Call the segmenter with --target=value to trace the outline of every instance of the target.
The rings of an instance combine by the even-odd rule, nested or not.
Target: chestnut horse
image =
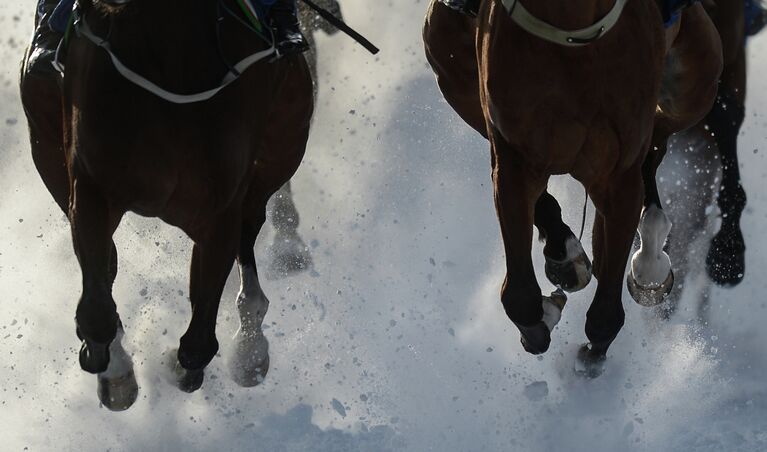
[[[206,102],[170,103],[122,77],[105,51],[81,33],[72,33],[70,38],[64,79],[21,74],[21,96],[29,123],[33,158],[43,180],[60,207],[69,214],[75,251],[81,267],[83,292],[76,310],[77,336],[83,341],[79,359],[83,370],[98,374],[98,392],[102,403],[112,410],[126,409],[135,401],[138,389],[130,360],[119,342],[124,331],[111,292],[117,269],[117,254],[111,238],[126,211],[159,218],[182,229],[194,241],[190,279],[191,321],[178,349],[177,382],[182,390],[193,391],[202,386],[203,370],[217,353],[216,316],[224,285],[236,258],[242,282],[237,301],[241,325],[235,337],[235,355],[230,362],[236,382],[249,387],[261,381],[268,368],[268,345],[260,327],[269,304],[259,285],[253,246],[265,218],[266,200],[296,172],[304,153],[313,109],[312,82],[303,56],[263,59],[241,73],[241,77]],[[129,1],[81,0],[82,18],[94,35],[108,40],[109,49],[129,68],[162,88],[178,93],[193,93],[217,86],[225,75],[233,73],[230,63],[257,54],[268,55],[271,46],[251,32],[240,19],[220,14],[222,7],[235,12],[238,6],[231,0],[135,0]]]
[[[585,323],[589,343],[579,349],[579,361],[588,375],[598,375],[608,349],[623,325],[625,316],[622,304],[623,276],[641,213],[643,228],[639,228],[643,246],[633,260],[628,280],[638,301],[655,300],[670,288],[671,270],[662,248],[670,224],[659,205],[645,203],[642,166],[661,154],[652,146],[664,142],[670,134],[696,124],[712,108],[722,64],[721,47],[715,28],[699,4],[686,9],[674,25],[664,30],[659,7],[653,2],[633,0],[548,1],[482,0],[477,19],[466,17],[432,0],[424,29],[427,58],[434,69],[443,94],[460,116],[491,141],[494,194],[505,250],[507,274],[500,295],[505,312],[520,331],[524,350],[537,355],[549,349],[553,324],[549,299],[541,295],[530,256],[534,224],[546,241],[544,253],[549,261],[548,248],[566,257],[571,267],[586,268],[567,226],[563,224],[556,200],[546,193],[547,180],[553,174],[569,174],[583,184],[597,209],[592,235],[593,271],[599,283]],[[554,271],[553,283],[561,285]]]

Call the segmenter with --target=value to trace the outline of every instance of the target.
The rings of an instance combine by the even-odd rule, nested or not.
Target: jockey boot
[[[297,9],[295,4],[295,0],[277,0],[270,9],[271,24],[274,32],[275,44],[278,54],[282,56],[287,55],[301,53],[309,49],[307,41],[301,31],[297,15]]]
[[[764,28],[767,23],[767,11],[762,1],[758,0],[746,0],[745,5],[746,9],[745,14],[745,31],[747,36],[752,36],[757,34]]]
[[[55,58],[58,45],[63,37],[63,33],[51,29],[50,22],[53,12],[58,3],[58,0],[41,0],[38,5],[36,27],[31,44],[31,49],[26,64],[25,70],[26,74],[47,75],[58,73],[52,64]]]
[[[440,0],[441,3],[450,8],[460,12],[468,16],[473,17],[477,16],[481,0]]]

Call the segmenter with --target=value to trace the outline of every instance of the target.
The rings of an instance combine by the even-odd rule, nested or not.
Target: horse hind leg
[[[269,345],[262,329],[262,324],[269,306],[269,301],[262,290],[259,282],[254,253],[255,242],[263,221],[256,218],[255,222],[244,221],[238,256],[238,262],[241,284],[236,303],[240,321],[240,325],[233,338],[233,353],[229,363],[230,372],[234,381],[242,387],[251,387],[261,383],[265,378],[269,368]]]
[[[745,51],[742,49],[737,60],[726,68],[715,104],[705,120],[717,145],[722,166],[722,180],[717,199],[722,219],[720,229],[712,240],[706,260],[707,273],[714,282],[723,286],[735,286],[743,280],[745,272],[745,243],[740,226],[741,216],[746,204],[746,194],[741,184],[737,151],[737,136],[744,119]]]
[[[545,242],[543,253],[545,258],[545,273],[551,283],[568,292],[576,292],[586,287],[591,280],[592,272],[592,265],[579,240],[572,231],[562,220],[561,209],[556,199],[545,190],[536,203],[534,222]]]
[[[275,231],[273,242],[269,248],[269,264],[267,275],[268,279],[275,279],[311,269],[313,262],[309,250],[298,232],[299,221],[300,217],[294,202],[290,182],[286,182],[272,198],[271,220]]]

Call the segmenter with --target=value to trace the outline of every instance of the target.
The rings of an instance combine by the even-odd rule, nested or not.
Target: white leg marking
[[[262,331],[262,324],[270,302],[263,293],[260,286],[255,269],[251,266],[240,266],[241,287],[237,299],[237,307],[240,319],[240,326],[234,336],[234,355],[230,362],[230,371],[234,380],[239,384],[246,387],[253,386],[261,382],[265,376],[268,369],[268,342]]]
[[[664,211],[653,205],[644,211],[638,228],[641,242],[640,249],[633,255],[631,263],[631,270],[634,278],[639,285],[645,288],[658,288],[668,277],[671,270],[671,263],[668,254],[663,251],[664,244],[672,227],[671,223]]]
[[[124,333],[122,328],[118,328],[117,335],[110,345],[109,350],[110,357],[107,370],[99,374],[99,377],[110,379],[117,379],[125,376],[133,370],[133,364],[131,359],[123,347],[121,343]]]

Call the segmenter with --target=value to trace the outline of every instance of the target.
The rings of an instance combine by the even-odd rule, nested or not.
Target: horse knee
[[[606,310],[604,309],[596,310],[593,308],[588,311],[585,329],[586,335],[591,343],[606,347],[613,342],[622,328],[625,322],[625,312],[621,304],[617,304],[615,309]]]
[[[207,366],[212,360],[218,351],[219,345],[214,333],[209,335],[201,334],[190,334],[188,331],[181,339],[177,357],[179,362],[184,369],[191,370],[200,370]]]

